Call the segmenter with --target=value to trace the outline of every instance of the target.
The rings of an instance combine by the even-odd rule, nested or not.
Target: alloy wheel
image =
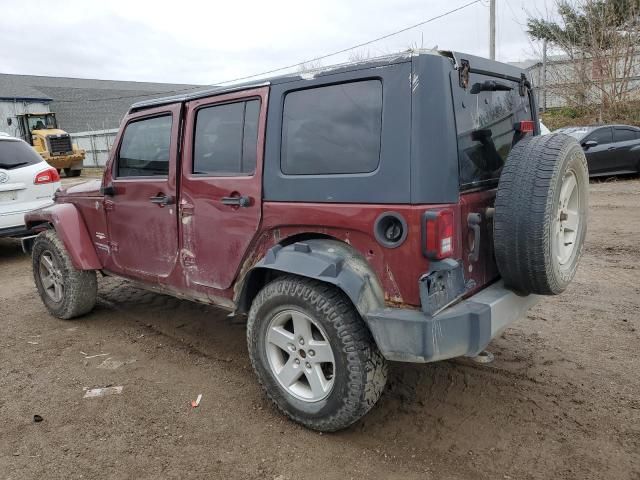
[[[61,269],[58,261],[54,255],[49,251],[45,251],[41,254],[39,265],[40,265],[39,274],[43,289],[47,296],[56,303],[62,301],[64,293],[64,282]]]
[[[571,258],[576,246],[576,241],[580,225],[580,209],[581,209],[579,189],[575,173],[571,170],[566,173],[563,179],[559,197],[559,202],[553,225],[553,241],[555,254],[560,265],[565,265]]]
[[[284,389],[297,399],[307,402],[316,402],[322,400],[328,396],[333,388],[335,376],[335,358],[327,335],[322,326],[308,315],[300,311],[292,309],[288,309],[277,313],[270,322],[266,331],[266,340],[265,345],[268,362],[273,375]]]

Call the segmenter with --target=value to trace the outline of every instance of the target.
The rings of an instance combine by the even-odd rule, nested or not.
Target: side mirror
[[[589,140],[585,142],[584,141],[583,146],[586,150],[587,149],[594,147],[598,145],[598,142],[594,140]]]
[[[102,186],[100,189],[100,193],[106,196],[113,196],[116,194],[115,187],[111,185],[106,185],[108,186]]]

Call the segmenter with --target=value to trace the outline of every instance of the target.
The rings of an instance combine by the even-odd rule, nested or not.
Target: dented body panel
[[[98,270],[102,268],[102,264],[98,258],[95,248],[87,230],[85,222],[79,210],[74,204],[57,204],[26,214],[25,219],[27,228],[37,230],[41,224],[44,230],[48,226],[53,227],[71,256],[74,267],[81,270]]]
[[[223,105],[236,101],[258,100],[260,104],[257,128],[257,151],[255,172],[251,175],[234,175],[216,176],[209,174],[195,173],[193,162],[194,142],[185,142],[181,164],[179,214],[180,218],[179,227],[180,250],[186,288],[204,288],[217,293],[230,289],[253,241],[259,231],[262,214],[262,179],[264,142],[268,96],[268,88],[264,87],[195,100],[186,104],[185,119],[185,131],[194,132],[197,115],[202,109]],[[243,206],[223,203],[225,198],[237,199],[246,198],[247,205]]]

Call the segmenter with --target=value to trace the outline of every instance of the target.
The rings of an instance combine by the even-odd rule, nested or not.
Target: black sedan
[[[585,152],[591,177],[597,176],[640,173],[640,128],[626,125],[597,125],[585,127],[568,127],[557,130],[553,133],[564,133],[575,137],[582,146]]]

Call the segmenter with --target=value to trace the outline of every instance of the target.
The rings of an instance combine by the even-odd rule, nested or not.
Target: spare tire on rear
[[[586,159],[582,149],[574,138],[562,133],[526,138],[516,144],[509,154],[502,171],[496,196],[494,219],[494,243],[496,262],[505,285],[522,294],[556,295],[564,291],[574,277],[583,249],[587,226],[588,192],[589,179]]]

